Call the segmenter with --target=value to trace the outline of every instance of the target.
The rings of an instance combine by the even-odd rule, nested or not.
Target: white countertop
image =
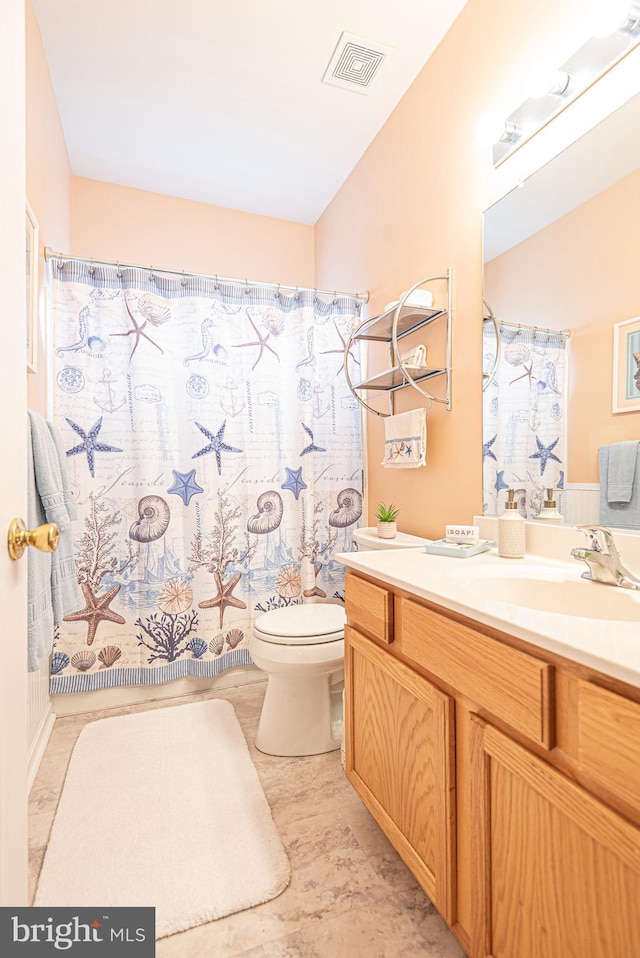
[[[520,638],[538,647],[558,654],[640,688],[640,593],[581,579],[584,564],[574,560],[564,562],[534,554],[518,560],[501,558],[495,550],[465,559],[427,554],[422,548],[344,553],[336,555],[336,559],[348,567],[484,624]],[[532,574],[531,595],[536,596],[536,577],[543,581],[546,577],[569,582],[572,589],[611,590],[625,595],[610,596],[603,593],[588,592],[585,598],[596,605],[614,600],[625,610],[628,601],[631,621],[610,619],[552,612],[542,608],[532,608],[483,596],[482,582],[488,577],[517,576]],[[544,593],[540,585],[538,595]]]

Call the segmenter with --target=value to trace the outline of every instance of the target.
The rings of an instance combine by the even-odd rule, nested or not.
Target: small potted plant
[[[395,538],[397,531],[396,519],[400,510],[392,503],[388,506],[381,502],[376,506],[377,533],[379,537],[389,539]]]

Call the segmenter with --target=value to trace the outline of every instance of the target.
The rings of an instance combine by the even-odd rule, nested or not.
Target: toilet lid
[[[262,614],[255,621],[255,630],[264,640],[278,644],[321,644],[342,639],[345,623],[345,611],[341,605],[331,604],[312,603],[285,607]]]

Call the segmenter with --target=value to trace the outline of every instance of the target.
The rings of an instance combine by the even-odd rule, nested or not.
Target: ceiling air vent
[[[323,77],[323,82],[356,92],[366,94],[386,57],[391,53],[393,48],[361,38],[346,31],[342,33]]]

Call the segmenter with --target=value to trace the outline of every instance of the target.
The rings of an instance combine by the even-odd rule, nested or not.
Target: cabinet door
[[[478,719],[473,719],[472,764],[474,787],[473,832],[473,865],[478,897],[472,941],[472,958],[629,958],[640,955],[640,830],[525,749]]]
[[[454,785],[453,701],[386,651],[352,628],[345,629],[345,719],[347,775],[368,808],[420,882],[431,900],[448,922],[453,923],[453,885],[455,792]]]

